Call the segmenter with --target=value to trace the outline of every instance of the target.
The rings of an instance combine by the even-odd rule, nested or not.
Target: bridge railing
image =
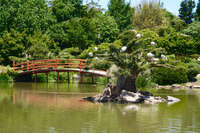
[[[17,62],[13,61],[13,67],[14,71],[19,71],[23,72],[30,71],[34,71],[48,69],[54,69],[71,68],[76,68],[80,69],[80,73],[82,68],[83,69],[87,67],[88,67],[87,60],[85,59],[45,59],[43,60],[37,60],[22,62]]]

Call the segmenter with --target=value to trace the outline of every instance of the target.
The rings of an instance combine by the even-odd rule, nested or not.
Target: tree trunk
[[[136,83],[137,75],[134,75],[126,77],[122,76],[119,76],[118,78],[116,87],[112,89],[112,95],[116,96],[120,95],[121,91],[124,90],[130,91],[133,92],[137,92],[136,85]]]
[[[116,87],[121,89],[122,91],[124,89],[125,90],[133,92],[136,92],[136,78],[132,77],[124,77],[120,76],[119,78],[118,76],[117,86]]]

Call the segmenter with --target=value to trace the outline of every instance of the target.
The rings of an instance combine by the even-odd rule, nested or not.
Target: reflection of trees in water
[[[104,88],[104,85],[99,85],[83,84],[78,84],[80,83],[75,84],[71,83],[72,84],[64,83],[16,83],[18,84],[14,84],[14,88],[18,89],[27,90],[36,90],[41,91],[58,92],[80,92],[84,93],[91,92],[96,92],[100,89]]]
[[[131,104],[129,105],[118,105],[116,106],[118,121],[121,128],[121,132],[130,133],[144,133],[142,132],[149,133],[155,133],[157,129],[157,128],[154,127],[154,123],[158,125],[158,120],[160,123],[161,119],[159,117],[158,108],[159,110],[158,105],[154,105],[136,104]]]
[[[79,101],[82,96],[81,94],[78,95],[62,93],[62,91],[43,91],[43,89],[40,90],[40,84],[37,89],[33,86],[31,90],[27,89],[20,89],[18,88],[14,89],[16,96],[16,103],[13,105],[11,96],[14,96],[13,89],[0,89],[0,97],[3,97],[3,100],[0,100],[0,107],[1,121],[0,126],[7,130],[9,132],[21,131],[22,132],[40,132],[44,133],[49,131],[50,128],[58,132],[77,133],[115,133],[141,133],[172,132],[182,133],[187,131],[194,132],[200,132],[200,112],[199,114],[200,106],[200,94],[196,92],[192,91],[184,95],[175,95],[182,100],[180,102],[169,106],[167,104],[151,105],[138,104],[136,105],[106,104],[97,104],[87,103]],[[9,128],[11,124],[13,128]],[[58,89],[61,89],[59,85]],[[48,87],[44,87],[44,90]],[[0,127],[0,133],[2,130]]]
[[[56,92],[48,92],[38,91],[28,90],[14,89],[13,98],[13,103],[19,103],[27,105],[27,104],[37,106],[43,107],[64,108],[73,109],[84,108],[88,108],[94,106],[96,105],[88,102],[83,102],[81,99],[81,97],[83,97],[87,94],[76,94],[64,93],[64,94]],[[91,93],[90,95],[92,95]]]

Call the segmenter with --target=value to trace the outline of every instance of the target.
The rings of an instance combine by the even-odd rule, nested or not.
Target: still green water
[[[6,84],[0,83],[0,133],[200,133],[200,90],[192,90],[170,91],[160,90],[154,93],[157,95],[165,96],[170,95],[181,99],[181,102],[170,105],[165,103],[156,105],[149,105],[141,104],[135,105],[105,104],[95,104],[82,101],[81,97],[96,95],[97,92],[101,91],[104,86],[100,85],[86,85],[72,84],[68,86],[67,84],[44,84],[24,83]]]

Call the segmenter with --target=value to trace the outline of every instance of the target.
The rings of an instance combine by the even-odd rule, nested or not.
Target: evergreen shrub
[[[195,76],[196,78],[196,75],[200,73],[200,63],[195,62],[191,62],[187,64],[188,68],[188,72],[187,73],[189,81],[196,81]]]
[[[177,84],[184,83],[188,82],[188,68],[184,66],[178,66],[174,68],[163,68],[165,67],[154,68],[152,71],[152,78],[154,82],[160,85],[166,85]]]

